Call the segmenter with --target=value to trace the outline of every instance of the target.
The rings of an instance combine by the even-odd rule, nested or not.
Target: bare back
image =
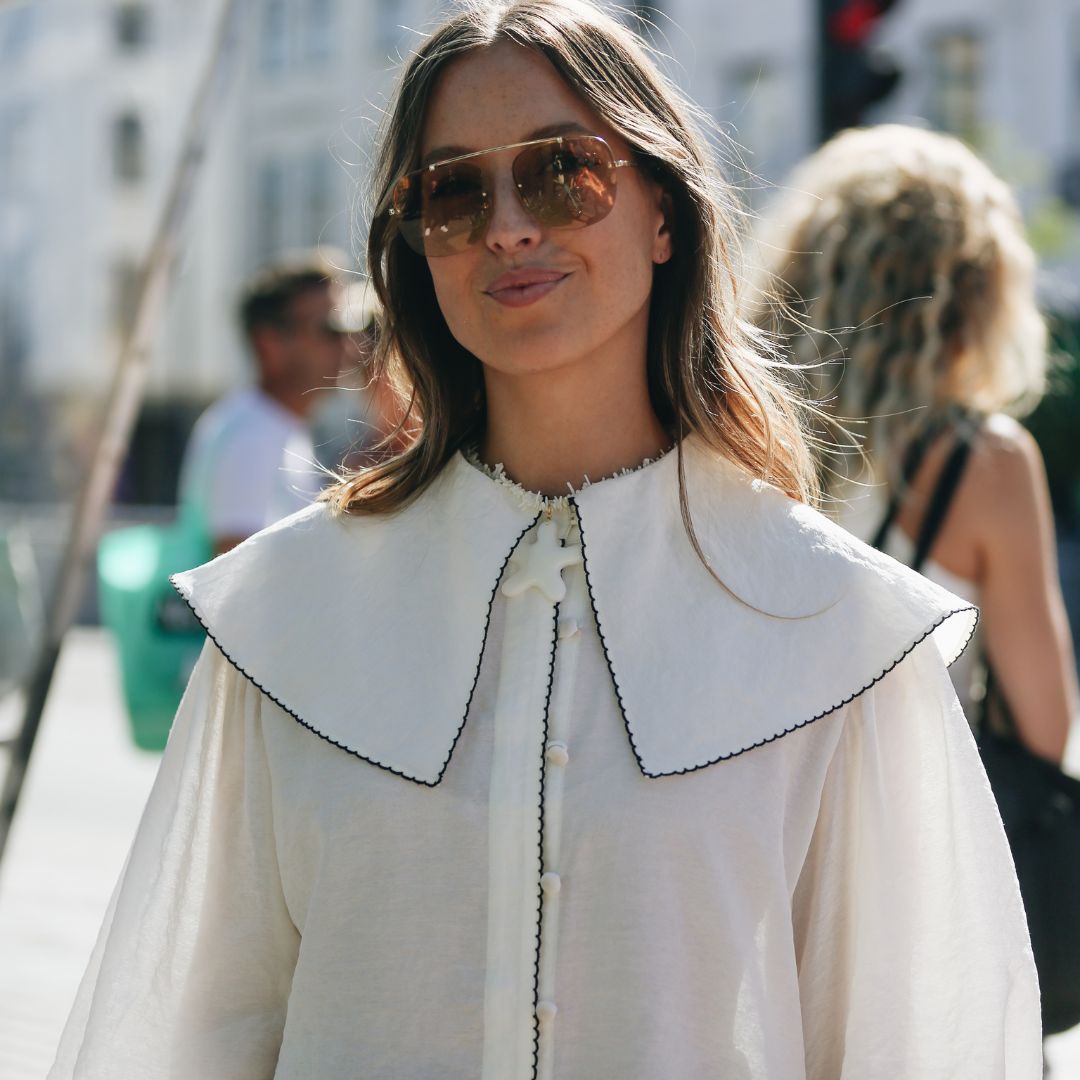
[[[1007,416],[995,413],[980,429],[963,475],[931,554],[937,565],[976,584],[980,594],[983,639],[987,655],[1012,711],[1022,739],[1032,750],[1059,763],[1064,754],[1071,719],[1080,709],[1072,641],[1059,582],[1053,522],[1044,465],[1036,442],[1022,426]],[[897,526],[909,539],[918,535],[929,501],[954,441],[944,434],[931,445],[897,517]]]

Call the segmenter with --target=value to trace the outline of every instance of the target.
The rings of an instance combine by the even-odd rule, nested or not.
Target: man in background
[[[196,422],[181,465],[180,505],[196,513],[211,539],[215,556],[226,551],[259,530],[310,503],[322,486],[323,475],[318,469],[308,421],[320,397],[317,390],[334,384],[341,368],[346,344],[334,317],[339,285],[337,268],[324,256],[312,254],[280,260],[261,269],[244,289],[238,307],[239,321],[257,371],[254,385],[234,391],[212,405]]]
[[[337,386],[328,393],[318,395],[321,399],[311,419],[316,452],[324,467],[337,473],[370,467],[407,448],[411,432],[409,425],[402,428],[405,403],[395,391],[385,373],[375,374],[372,361],[380,333],[381,307],[370,281],[357,278],[343,285],[333,320],[343,335],[343,365]]]

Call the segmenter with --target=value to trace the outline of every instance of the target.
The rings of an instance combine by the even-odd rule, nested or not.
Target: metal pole
[[[5,848],[65,635],[74,618],[142,399],[147,372],[150,342],[164,301],[180,229],[186,217],[205,150],[213,112],[223,90],[234,41],[234,16],[240,0],[223,0],[208,55],[190,110],[181,143],[181,149],[155,233],[141,266],[132,320],[126,329],[88,476],[81,490],[56,584],[52,593],[43,644],[28,682],[23,720],[9,751],[9,764],[0,801],[0,859]]]

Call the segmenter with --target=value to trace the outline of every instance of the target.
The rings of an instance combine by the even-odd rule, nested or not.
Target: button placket
[[[549,717],[556,688],[560,605],[567,592],[563,574],[582,563],[581,543],[566,542],[569,509],[557,511],[549,504],[540,520],[512,553],[500,591],[506,606],[494,715],[494,736],[489,794],[488,936],[482,1080],[536,1077],[542,1045],[551,1029],[555,1006],[541,1008],[540,984],[546,897],[555,879],[546,878],[546,891],[538,895],[537,883],[550,856],[546,815],[549,800],[546,749],[549,738]]]
[[[570,760],[569,733],[573,687],[576,677],[580,633],[585,607],[585,581],[580,564],[575,564],[565,572],[567,591],[561,606],[557,627],[556,667],[547,720],[548,738],[544,749],[543,872],[540,879],[541,915],[536,1014],[538,1022],[537,1080],[550,1080],[553,1074],[557,1004],[555,1000],[557,948],[560,900],[567,886],[560,875],[560,860],[565,770]],[[567,524],[568,546],[576,532],[576,517],[571,510]]]

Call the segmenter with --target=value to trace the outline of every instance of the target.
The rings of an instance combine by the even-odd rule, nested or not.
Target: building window
[[[289,48],[288,3],[284,0],[264,0],[262,11],[260,43],[260,66],[265,73],[279,73],[287,68]]]
[[[5,281],[5,288],[0,293],[0,375],[5,381],[6,390],[13,391],[17,389],[27,366],[33,348],[32,327],[30,319],[31,305],[29,284],[33,276],[33,262],[28,252],[17,253],[7,266],[0,265],[0,280]]]
[[[142,3],[123,3],[114,10],[114,33],[116,44],[121,51],[133,53],[137,52],[147,45],[149,40],[150,13],[148,7]]]
[[[335,164],[328,151],[324,149],[310,159],[308,167],[308,217],[306,242],[312,244],[322,240],[332,241],[333,237],[333,224],[339,208],[335,202]]]
[[[285,245],[285,212],[286,200],[284,167],[277,161],[266,161],[259,167],[256,183],[256,190],[253,251],[258,262],[265,262],[281,251]]]
[[[138,264],[133,258],[125,257],[114,262],[112,274],[112,319],[115,330],[118,335],[126,333],[134,320],[138,298],[139,274],[140,269]]]
[[[1080,10],[1073,15],[1071,22],[1070,81],[1070,90],[1072,121],[1070,128],[1072,137],[1071,141],[1074,149],[1080,150]]]
[[[774,174],[781,166],[780,160],[786,139],[785,130],[786,111],[782,85],[777,76],[777,69],[765,62],[753,62],[748,61],[734,67],[727,83],[731,125],[735,142],[744,149],[741,153],[745,167],[751,174],[768,176]]]
[[[402,4],[401,0],[376,0],[376,30],[377,40],[380,47],[386,49],[394,47],[397,43],[401,32]]]
[[[1080,211],[1080,11],[1072,16],[1070,28],[1069,103],[1066,115],[1069,119],[1066,152],[1059,165],[1058,192],[1065,203],[1075,211]]]
[[[13,64],[21,60],[26,54],[33,39],[35,10],[30,3],[11,5],[4,11],[0,5],[0,60],[5,64]]]
[[[334,0],[307,0],[305,15],[306,45],[306,58],[309,63],[318,63],[327,61],[332,58],[334,51],[336,13]]]
[[[126,112],[116,118],[113,127],[113,154],[114,176],[118,181],[126,183],[137,182],[143,178],[145,171],[145,142],[142,121],[135,112]]]
[[[973,142],[978,136],[981,121],[980,92],[982,61],[982,46],[978,35],[970,31],[956,31],[937,35],[931,42],[931,74],[928,116],[936,128]]]
[[[32,149],[31,145],[32,127],[32,115],[28,106],[17,104],[0,108],[0,204],[28,195],[31,189]]]

